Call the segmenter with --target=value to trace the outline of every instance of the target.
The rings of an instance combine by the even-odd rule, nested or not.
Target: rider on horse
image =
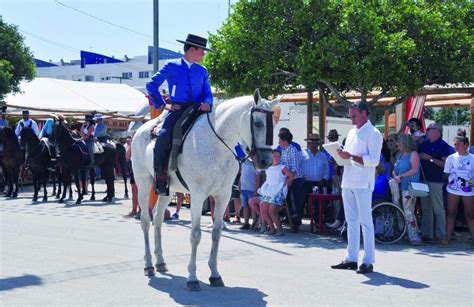
[[[6,119],[6,106],[2,106],[0,109],[0,129],[6,127],[8,127],[8,121]]]
[[[21,133],[21,130],[26,126],[30,126],[36,134],[37,135],[39,135],[39,131],[37,123],[32,119],[29,118],[29,111],[27,110],[23,110],[22,113],[22,118],[18,123],[15,132],[15,134],[19,137]]]
[[[107,127],[106,123],[103,121],[104,117],[103,115],[99,113],[94,116],[94,120],[96,121],[94,136],[100,143],[107,143],[108,140]]]
[[[170,146],[173,134],[173,128],[186,109],[190,107],[199,106],[199,110],[203,112],[210,112],[213,100],[212,93],[206,68],[198,64],[202,59],[206,51],[213,51],[206,47],[207,43],[207,39],[192,34],[188,34],[186,41],[178,40],[177,41],[184,44],[184,57],[178,61],[168,63],[163,67],[147,82],[146,87],[152,102],[155,108],[168,111],[156,141],[154,149],[155,189],[158,194],[163,195],[168,195],[168,187],[167,162],[170,150]],[[166,102],[162,97],[159,90],[164,81],[167,81],[170,95]]]
[[[90,162],[88,166],[93,166],[94,164],[94,135],[95,125],[94,121],[93,116],[92,114],[86,114],[85,116],[85,120],[82,126],[80,131],[81,135],[81,138],[77,139],[76,138],[76,142],[84,141],[87,147],[89,155]]]

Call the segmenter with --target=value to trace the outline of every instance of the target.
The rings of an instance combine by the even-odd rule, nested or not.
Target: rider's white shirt
[[[39,131],[38,126],[36,122],[30,118],[29,119],[25,121],[26,120],[22,119],[19,121],[15,130],[16,135],[19,137],[22,129],[22,127],[21,123],[23,123],[23,126],[28,127],[31,122],[31,127],[36,134],[37,135],[39,135]]]

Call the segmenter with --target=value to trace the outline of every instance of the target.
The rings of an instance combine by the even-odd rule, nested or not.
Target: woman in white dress
[[[283,229],[279,220],[279,216],[278,212],[280,207],[285,199],[290,185],[294,177],[293,173],[286,167],[280,163],[281,161],[281,152],[278,150],[273,150],[272,156],[273,160],[273,164],[266,171],[266,180],[258,191],[261,196],[260,209],[261,215],[268,225],[269,229],[265,234],[270,235],[284,235]]]

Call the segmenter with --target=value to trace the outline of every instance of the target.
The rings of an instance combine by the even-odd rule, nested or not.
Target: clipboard
[[[322,145],[325,150],[331,155],[339,167],[340,166],[350,166],[352,165],[351,160],[347,159],[345,160],[341,158],[340,157],[337,152],[337,151],[342,149],[338,142],[333,142],[325,144]]]

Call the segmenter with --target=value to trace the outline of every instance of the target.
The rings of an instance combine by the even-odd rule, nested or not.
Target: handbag
[[[429,196],[429,187],[427,184],[419,182],[410,182],[409,186],[408,191],[411,196],[417,197],[421,197],[421,198]],[[422,166],[420,164],[420,168],[424,179],[426,181]]]
[[[427,184],[418,182],[410,182],[408,191],[411,196],[418,197],[425,197],[429,196],[429,187]]]

